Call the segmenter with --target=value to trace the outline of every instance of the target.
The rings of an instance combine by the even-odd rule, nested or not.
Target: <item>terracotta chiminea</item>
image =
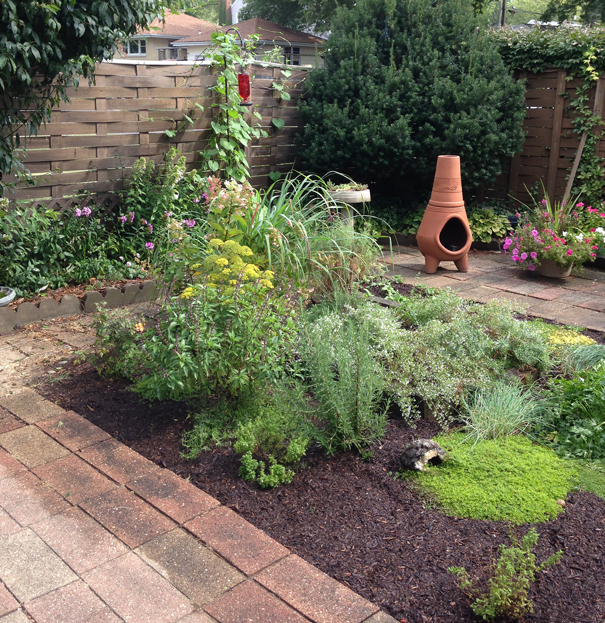
[[[468,222],[463,199],[459,156],[444,155],[439,156],[434,181],[432,195],[417,233],[417,244],[425,259],[425,272],[431,274],[436,272],[441,261],[453,261],[460,272],[468,272],[468,254],[472,241],[472,236]]]

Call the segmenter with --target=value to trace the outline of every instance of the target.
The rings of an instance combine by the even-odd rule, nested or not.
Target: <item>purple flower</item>
[[[81,217],[82,215],[82,211],[78,208],[76,208],[74,212],[75,217]]]
[[[152,224],[148,224],[150,234],[153,233],[153,226]]]
[[[538,237],[538,231],[535,229],[534,228],[531,232],[532,236],[536,237],[537,235]]]
[[[154,244],[151,242],[146,242],[145,245],[146,249],[151,250],[154,248]]]
[[[196,221],[193,219],[186,219],[182,221],[183,224],[189,228],[192,228],[196,225]]]
[[[168,211],[164,213],[166,214],[165,215],[167,218],[171,216],[172,214],[173,213]]]
[[[124,215],[122,216],[120,216],[120,220],[123,224],[127,221],[127,217]]]
[[[86,216],[90,216],[91,214],[91,210],[89,207],[86,207],[82,208],[82,214]]]
[[[532,252],[531,251],[530,256],[532,259],[536,259],[537,257],[537,252]]]
[[[518,248],[514,248],[512,252],[513,256],[519,255],[518,254]]]
[[[204,201],[206,201],[208,197],[207,193],[204,193],[201,195],[201,199]]]
[[[527,259],[528,255],[527,253],[523,252],[520,256],[522,260],[523,260]]]
[[[515,262],[519,260],[519,257],[517,255],[513,255],[511,259]]]
[[[135,217],[135,213],[133,212],[129,212],[130,216],[130,223],[132,223],[133,222]]]
[[[527,267],[528,270],[533,271],[535,270],[535,266],[531,264],[530,263]]]
[[[543,204],[541,205],[547,205],[547,201],[546,199],[542,199],[541,203]]]
[[[193,203],[197,203],[196,204],[200,202],[200,199],[196,198],[194,200],[193,198]]]

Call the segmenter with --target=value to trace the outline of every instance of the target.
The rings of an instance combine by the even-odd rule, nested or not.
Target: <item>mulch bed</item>
[[[501,523],[451,518],[423,504],[406,484],[389,475],[398,469],[398,457],[405,443],[419,437],[432,437],[437,431],[437,425],[423,422],[413,431],[398,418],[391,419],[386,437],[369,463],[349,452],[330,458],[318,453],[309,456],[305,469],[296,475],[292,484],[266,492],[238,478],[238,459],[230,448],[216,448],[189,462],[181,457],[183,432],[191,427],[186,404],[170,402],[149,404],[139,399],[125,383],[100,378],[87,362],[74,366],[71,377],[39,385],[37,390],[66,409],[74,410],[150,460],[186,478],[236,511],[297,554],[379,606],[404,623],[478,622],[447,568],[460,565],[480,575],[487,570],[501,543],[508,543],[508,527]],[[598,623],[605,619],[605,501],[587,492],[571,493],[564,513],[556,520],[536,526],[541,536],[536,551],[539,562],[560,548],[565,552],[561,563],[545,572],[531,591],[535,612],[523,619],[530,623]],[[527,526],[513,530],[518,536],[527,532]]]

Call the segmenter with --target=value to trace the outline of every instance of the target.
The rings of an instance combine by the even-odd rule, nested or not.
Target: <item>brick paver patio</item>
[[[265,623],[395,623],[394,619],[363,598],[299,558],[246,520],[185,480],[143,458],[76,413],[64,411],[22,383],[30,378],[41,357],[59,362],[72,351],[70,345],[84,343],[64,332],[33,341],[27,334],[15,333],[0,339],[0,623]],[[28,375],[22,370],[29,363]]]
[[[384,262],[389,265],[389,274],[402,275],[407,283],[416,283],[438,288],[448,287],[464,298],[484,302],[495,299],[510,299],[525,307],[529,314],[564,324],[575,325],[598,331],[605,331],[605,272],[586,268],[581,275],[574,269],[574,276],[567,279],[555,279],[545,278],[528,271],[522,271],[503,253],[487,252],[471,253],[469,257],[469,272],[459,273],[452,262],[442,262],[436,274],[427,276],[424,271],[424,258],[416,247],[393,247],[392,255],[386,250]]]

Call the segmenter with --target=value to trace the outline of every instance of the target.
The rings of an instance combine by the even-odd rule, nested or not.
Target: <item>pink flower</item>
[[[581,202],[580,202],[576,204],[576,207],[584,207],[585,204]]]
[[[527,267],[528,270],[533,271],[535,270],[535,266],[531,264],[530,263]]]
[[[145,245],[146,249],[151,250],[154,248],[154,244],[151,242],[146,242]]]
[[[596,257],[596,254],[595,253],[591,253],[590,256],[592,257]]]
[[[130,223],[132,223],[133,222],[135,217],[135,213],[133,212],[129,212],[130,216]]]
[[[519,257],[517,255],[513,255],[511,259],[515,262],[519,260]]]
[[[196,221],[193,219],[186,219],[181,222],[189,228],[192,228],[196,225]]]
[[[597,229],[593,228],[589,230],[593,233],[597,231],[595,230]]]
[[[542,199],[541,203],[543,204],[541,205],[547,205],[547,201],[546,199]]]
[[[598,250],[598,246],[594,245],[592,247],[593,250]]]
[[[90,216],[91,214],[91,210],[89,207],[86,207],[82,208],[82,214],[86,216]]]
[[[567,255],[570,256],[573,254],[573,250],[572,249],[568,249],[567,251]]]
[[[120,221],[123,223],[125,223],[127,219],[127,217],[123,215],[124,216],[120,216]]]
[[[527,253],[523,252],[520,256],[522,260],[523,260],[527,259],[528,255]]]
[[[520,216],[520,213],[517,212],[516,215],[517,218],[520,218],[521,214]]]
[[[536,259],[537,258],[537,254],[536,252],[532,252],[531,251],[530,256],[532,259]]]
[[[199,198],[195,198],[194,200],[193,198],[193,203],[199,203],[200,199]]]
[[[600,217],[605,217],[605,213],[600,213]]]
[[[75,217],[79,217],[82,216],[82,211],[78,208],[76,208],[74,212]]]
[[[539,232],[535,229],[534,228],[531,232],[532,236],[536,237],[536,235],[537,237]]]

